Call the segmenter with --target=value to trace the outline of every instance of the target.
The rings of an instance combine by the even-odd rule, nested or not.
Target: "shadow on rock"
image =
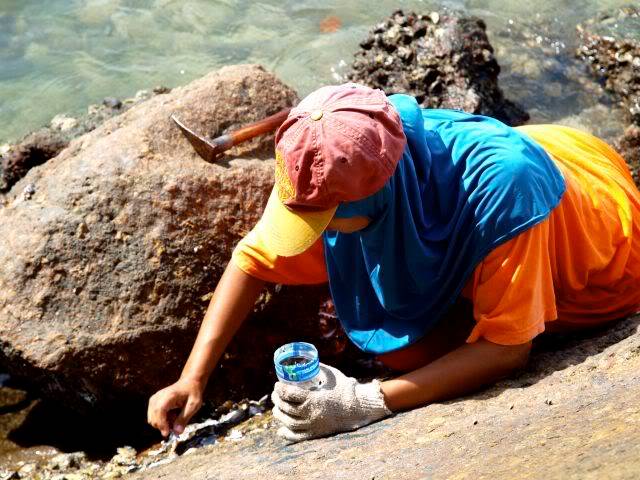
[[[147,448],[159,440],[159,433],[144,423],[146,412],[140,407],[130,408],[126,407],[119,409],[117,414],[104,415],[98,414],[83,416],[55,402],[40,400],[30,409],[21,425],[8,435],[9,440],[24,448],[45,445],[52,446],[63,452],[85,451],[89,459],[108,461],[115,453],[117,448],[127,445],[139,450]]]
[[[585,330],[568,333],[549,333],[541,335],[535,340],[529,362],[526,368],[519,374],[500,382],[487,390],[475,395],[475,399],[486,399],[497,396],[507,389],[529,387],[543,380],[549,376],[559,371],[564,370],[572,366],[591,362],[593,358],[608,348],[637,333],[640,326],[640,317],[631,317],[616,321],[608,325]]]

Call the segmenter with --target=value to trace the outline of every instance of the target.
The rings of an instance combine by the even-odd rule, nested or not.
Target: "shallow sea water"
[[[396,1],[382,0],[374,2],[362,0],[341,1],[277,0],[264,1],[222,0],[0,0],[0,143],[12,141],[48,122],[58,112],[76,116],[86,110],[87,105],[100,102],[106,96],[125,97],[157,85],[175,86],[183,84],[223,65],[247,62],[260,63],[297,89],[303,95],[323,84],[338,82],[359,42],[373,25],[399,7],[427,12],[444,7],[462,10],[485,19],[503,71],[502,83],[510,97],[519,100],[532,111],[534,120],[552,120],[577,113],[598,101],[582,93],[580,87],[568,85],[562,71],[571,60],[575,42],[575,24],[604,9],[624,5],[628,0],[532,0],[526,3],[503,0]],[[542,69],[535,64],[545,60],[538,51],[523,49],[522,44],[504,32],[518,30],[524,25],[535,25],[548,33],[540,44],[554,44],[558,53],[558,62]],[[322,20],[333,16],[340,20],[341,26],[334,32],[322,33]]]

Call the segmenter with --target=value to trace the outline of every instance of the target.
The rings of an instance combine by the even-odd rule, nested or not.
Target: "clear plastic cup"
[[[312,390],[320,388],[320,370],[318,352],[314,345],[304,342],[294,342],[283,345],[274,352],[274,363],[277,377],[282,382],[295,385],[307,389]]]

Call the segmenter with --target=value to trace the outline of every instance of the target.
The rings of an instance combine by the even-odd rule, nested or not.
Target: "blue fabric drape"
[[[436,323],[456,299],[476,265],[494,248],[544,219],[559,202],[565,188],[561,173],[543,149],[525,135],[492,118],[457,111],[421,109],[412,96],[394,95],[388,98],[400,114],[408,143],[393,175],[381,190],[365,199],[340,205],[336,213],[338,217],[366,216],[373,220],[366,229],[350,234],[326,231],[323,236],[330,287],[338,316],[349,337],[362,350],[376,354],[397,350],[419,340]]]

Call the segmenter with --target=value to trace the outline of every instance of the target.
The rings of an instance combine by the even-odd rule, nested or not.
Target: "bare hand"
[[[148,407],[147,418],[149,424],[158,429],[164,437],[167,437],[171,431],[178,435],[182,433],[192,416],[198,411],[202,404],[202,393],[204,389],[201,383],[192,380],[182,379],[175,383],[157,392],[150,398]]]

